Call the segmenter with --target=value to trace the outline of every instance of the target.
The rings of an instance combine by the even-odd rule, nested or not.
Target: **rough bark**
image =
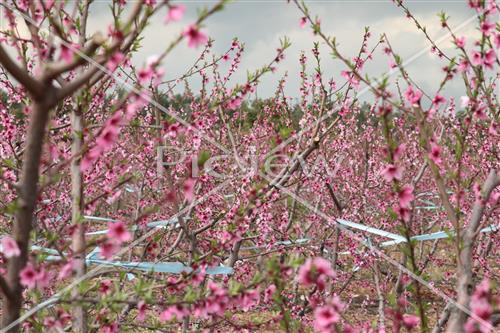
[[[81,157],[76,157],[72,160],[70,169],[71,175],[72,214],[72,224],[75,228],[72,237],[72,243],[71,247],[74,254],[73,259],[74,260],[73,267],[77,278],[82,277],[85,273],[86,269],[85,260],[85,250],[86,246],[85,237],[85,229],[82,223],[82,212],[84,199],[83,194],[82,174],[80,167]],[[82,150],[83,142],[83,116],[81,110],[78,108],[71,113],[72,137],[72,156],[79,156]],[[86,310],[82,304],[73,308],[73,331],[83,333],[88,332]],[[76,298],[80,296],[78,288],[74,288],[71,296]]]
[[[33,224],[34,211],[37,199],[40,165],[43,144],[50,110],[53,105],[54,97],[54,91],[51,87],[46,90],[46,97],[42,100],[36,100],[32,106],[26,143],[26,147],[23,157],[23,164],[19,183],[17,208],[13,230],[13,237],[16,240],[21,252],[20,256],[12,258],[8,261],[7,268],[7,284],[12,293],[12,298],[4,298],[2,320],[2,327],[5,327],[16,320],[19,316],[23,300],[22,293],[23,289],[20,283],[19,274],[25,266],[28,260],[29,239]],[[19,331],[19,324],[12,327],[6,332],[13,333]]]

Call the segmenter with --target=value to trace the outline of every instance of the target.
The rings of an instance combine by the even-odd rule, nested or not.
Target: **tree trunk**
[[[74,157],[71,163],[72,209],[72,224],[75,228],[72,235],[73,267],[77,278],[82,277],[85,273],[86,269],[85,258],[85,250],[86,246],[85,237],[85,229],[82,218],[83,201],[83,192],[82,175],[80,167],[81,157]],[[79,105],[76,110],[73,111],[71,115],[72,135],[73,139],[72,144],[72,156],[78,156],[81,152],[83,144],[83,117],[81,109]],[[83,305],[78,305],[73,310],[73,332],[85,333],[88,331],[86,310]],[[72,290],[72,297],[79,298],[79,291],[77,287]]]
[[[457,287],[457,303],[462,309],[469,308],[470,297],[474,287],[472,274],[473,264],[472,254],[474,249],[474,244],[481,222],[482,217],[484,212],[485,204],[488,200],[493,189],[500,184],[500,177],[495,170],[492,170],[489,175],[483,187],[482,192],[481,200],[475,203],[473,209],[470,223],[463,234],[461,252],[460,250]],[[455,307],[446,333],[465,333],[464,326],[467,320],[468,316],[463,310]]]
[[[11,298],[5,297],[3,304],[2,327],[5,328],[15,321],[19,317],[23,299],[22,294],[23,289],[20,283],[19,275],[21,271],[25,266],[28,260],[30,231],[32,230],[33,216],[37,199],[38,186],[41,156],[49,114],[53,99],[52,89],[48,88],[46,98],[33,103],[27,135],[25,151],[23,155],[23,163],[19,182],[17,206],[15,221],[13,228],[13,236],[17,243],[21,252],[20,256],[12,258],[8,261],[7,268],[7,283],[12,294]],[[19,331],[19,322],[6,332],[13,333]]]

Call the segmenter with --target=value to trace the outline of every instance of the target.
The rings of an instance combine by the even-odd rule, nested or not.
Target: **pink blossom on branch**
[[[6,258],[10,258],[20,256],[21,252],[15,240],[9,236],[5,236],[1,239],[0,243],[1,247],[1,251],[4,255]]]
[[[496,24],[493,22],[491,22],[486,20],[481,23],[480,28],[481,32],[485,35],[488,36],[490,35],[492,31],[494,31]]]
[[[408,208],[410,203],[414,198],[413,191],[413,187],[410,185],[405,185],[398,194],[399,202],[400,207],[404,208]]]
[[[108,230],[107,235],[110,241],[114,241],[118,243],[119,244],[125,242],[130,241],[132,237],[126,226],[123,222],[119,221],[120,222],[109,222],[108,225]]]
[[[431,142],[430,147],[429,157],[437,166],[441,166],[442,164],[441,152],[441,148],[440,146],[433,142]]]
[[[74,53],[73,49],[79,49],[79,45],[77,44],[71,44],[71,46],[68,46],[64,44],[62,46],[61,44],[60,59],[69,64],[70,63],[72,62],[74,57]]]
[[[307,259],[305,263],[299,268],[298,275],[298,282],[305,286],[315,285],[321,290],[325,289],[327,277],[332,278],[336,276],[331,266],[330,262],[320,257],[317,257],[313,259]]]
[[[207,35],[195,25],[194,24],[189,26],[188,26],[185,30],[183,34],[186,38],[188,42],[188,46],[191,48],[195,48],[201,45],[203,45],[207,43],[208,39]]]
[[[461,36],[463,37],[458,37],[455,39],[455,43],[457,47],[462,48],[466,47],[465,46],[465,37]]]
[[[21,285],[30,289],[34,288],[36,286],[37,278],[37,272],[31,263],[29,263],[21,270],[20,275],[20,281]]]
[[[174,318],[175,318],[179,321],[183,319],[188,313],[188,311],[180,305],[174,305],[169,307],[162,312],[161,313],[159,317],[160,322],[168,321]]]
[[[439,95],[436,95],[433,100],[432,102],[436,107],[437,108],[442,104],[446,102],[446,100],[443,96]]]
[[[314,327],[317,332],[332,332],[331,325],[335,324],[341,319],[340,314],[335,311],[331,306],[324,306],[315,309],[314,314],[315,321],[314,322]]]
[[[299,24],[300,27],[303,28],[305,27],[307,22],[307,18],[305,17],[301,17]]]
[[[420,101],[423,94],[419,89],[415,89],[415,91],[412,86],[408,85],[407,90],[405,92],[405,97],[408,102],[412,105],[420,105]]]
[[[401,167],[394,165],[391,164],[382,169],[380,173],[384,179],[388,182],[390,182],[394,180],[401,180],[402,178],[402,174],[403,170]]]
[[[107,63],[106,66],[111,72],[115,71],[116,68],[124,61],[125,57],[122,52],[114,52],[116,53],[112,54]]]
[[[403,322],[403,326],[409,331],[410,331],[414,328],[420,323],[420,319],[418,316],[405,314],[402,321]]]
[[[116,244],[116,243],[111,241],[107,241],[105,242],[99,246],[99,252],[101,256],[105,259],[109,260],[112,259],[115,253],[118,252],[119,248]]]
[[[184,15],[186,8],[184,5],[180,4],[178,5],[174,5],[170,6],[168,12],[165,22],[175,22],[181,20]]]

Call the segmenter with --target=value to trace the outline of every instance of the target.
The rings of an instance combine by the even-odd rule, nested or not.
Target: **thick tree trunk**
[[[86,269],[85,260],[85,250],[86,246],[85,237],[85,230],[82,219],[83,199],[83,192],[82,175],[80,167],[81,158],[77,157],[72,159],[71,166],[72,202],[72,224],[75,228],[72,237],[72,250],[74,254],[73,258],[74,262],[74,269],[77,278],[82,277],[85,273]],[[78,156],[81,152],[83,144],[83,117],[81,109],[77,108],[71,115],[72,133],[73,138],[72,145],[72,156]],[[82,304],[74,308],[73,313],[73,332],[85,333],[88,331],[86,310]],[[79,293],[78,288],[74,288],[72,292],[72,297],[79,298]]]
[[[12,258],[8,261],[7,268],[7,282],[12,294],[11,298],[5,298],[3,304],[2,327],[6,327],[13,322],[19,317],[22,304],[22,293],[23,289],[20,283],[19,274],[26,264],[28,260],[30,231],[32,230],[33,215],[36,204],[37,198],[40,164],[43,144],[50,110],[53,98],[52,89],[47,89],[47,97],[43,100],[34,102],[31,112],[29,125],[26,142],[26,147],[23,157],[23,162],[21,174],[19,182],[17,208],[13,230],[13,236],[17,242],[21,252],[20,256]],[[8,330],[8,333],[19,332],[19,323]]]

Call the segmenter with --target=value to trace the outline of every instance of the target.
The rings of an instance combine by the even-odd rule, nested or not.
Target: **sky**
[[[237,0],[226,6],[225,10],[214,15],[207,20],[203,29],[215,40],[214,49],[215,53],[222,53],[230,47],[232,39],[236,37],[246,45],[239,71],[230,83],[245,83],[247,71],[254,71],[274,58],[280,39],[287,36],[293,45],[287,50],[285,60],[280,63],[277,71],[266,75],[257,89],[258,97],[268,97],[274,94],[278,82],[285,72],[289,75],[284,91],[291,97],[299,96],[300,75],[299,52],[304,50],[308,58],[312,60],[311,50],[315,41],[319,41],[309,28],[300,28],[299,23],[301,15],[295,5],[283,0]],[[430,45],[424,36],[396,5],[389,0],[317,1],[306,1],[312,14],[320,18],[323,31],[330,36],[335,36],[341,53],[350,58],[356,55],[361,43],[364,29],[367,25],[372,33],[369,49],[375,44],[382,33],[386,33],[392,46],[404,61],[409,61],[406,67],[410,75],[430,96],[435,92],[443,76],[441,68],[448,63],[429,52]],[[457,35],[468,37],[469,47],[475,32],[474,12],[469,9],[465,0],[453,1],[406,0],[406,4],[432,37],[442,41],[438,45],[448,54],[453,55],[453,46],[445,30],[441,29],[437,13],[444,10],[450,17],[450,25]],[[216,1],[178,1],[188,8],[182,21],[166,25],[164,21],[166,14],[166,8],[160,11],[145,30],[141,48],[135,58],[135,65],[142,65],[150,55],[160,54],[165,48],[186,26],[194,21],[200,8],[213,5]],[[164,64],[165,79],[179,78],[193,63],[202,49],[190,49],[185,41],[169,55]],[[89,19],[89,32],[100,30],[104,32],[112,20],[105,0],[96,0]],[[327,78],[331,77],[340,84],[344,81],[339,73],[346,68],[339,61],[332,59],[324,43],[320,42],[323,69]],[[374,78],[389,70],[389,61],[380,48],[371,62],[366,65],[365,72]],[[462,85],[458,82],[451,85],[446,92],[454,96],[461,96]],[[189,81],[193,88],[199,87],[199,79]],[[312,63],[308,70],[313,71]]]

